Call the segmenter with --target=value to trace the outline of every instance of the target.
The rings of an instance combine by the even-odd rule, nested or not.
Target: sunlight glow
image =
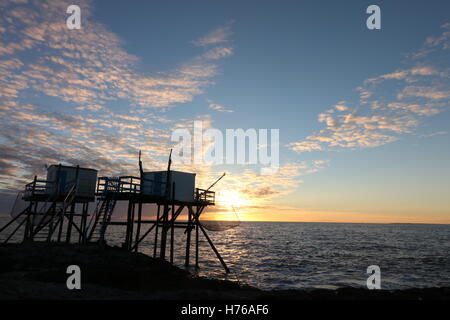
[[[225,190],[220,192],[218,196],[218,204],[225,207],[230,208],[235,208],[236,211],[238,207],[239,208],[244,207],[250,205],[251,201],[249,199],[245,198],[245,196],[237,191],[233,190]]]

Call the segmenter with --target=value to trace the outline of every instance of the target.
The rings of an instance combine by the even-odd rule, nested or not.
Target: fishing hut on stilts
[[[11,213],[12,219],[0,229],[0,235],[12,229],[3,243],[9,242],[21,229],[23,241],[72,242],[83,244],[94,242],[103,244],[107,241],[106,232],[109,226],[122,226],[126,228],[122,246],[125,250],[137,252],[143,240],[153,240],[153,256],[174,262],[175,229],[184,230],[185,240],[185,253],[184,262],[186,266],[190,265],[191,247],[195,248],[195,266],[199,268],[199,247],[200,233],[203,235],[225,270],[229,272],[228,268],[200,220],[200,216],[208,206],[215,205],[215,193],[212,188],[225,174],[218,179],[207,189],[195,188],[195,173],[176,171],[171,169],[171,153],[166,171],[144,171],[141,159],[141,152],[139,152],[139,176],[97,177],[97,170],[86,168],[57,165],[53,165],[47,168],[47,180],[39,180],[36,176],[33,181],[25,186],[25,190],[19,193]],[[119,200],[127,203],[127,213],[126,220],[113,220],[113,213]],[[153,209],[145,204],[152,204],[156,206],[156,217],[149,219],[155,215],[144,208]],[[95,210],[89,214],[89,204],[96,202]],[[187,219],[181,221],[183,210]]]

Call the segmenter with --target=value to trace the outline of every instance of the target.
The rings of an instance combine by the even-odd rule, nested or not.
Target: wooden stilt
[[[49,223],[49,229],[48,227],[47,237],[46,241],[49,242],[51,242],[51,237],[52,231],[54,227],[54,222],[52,219]]]
[[[31,201],[30,204],[27,210],[26,217],[26,222],[23,240],[24,242],[28,240],[32,234],[30,233],[31,215],[32,208],[33,204]]]
[[[199,268],[199,224],[198,219],[195,219],[195,230],[196,230],[195,239],[196,244],[195,249],[195,267],[198,268]],[[197,205],[197,213],[199,212],[199,208]],[[195,216],[193,217],[195,218]]]
[[[141,226],[142,216],[142,202],[139,202],[138,205],[138,218],[136,234],[136,238],[135,242],[134,251],[136,252],[138,251],[139,239]]]
[[[71,239],[73,222],[73,218],[75,211],[76,203],[72,203],[70,207],[69,220],[68,218],[69,221],[67,225],[66,239],[66,243],[70,243]],[[74,189],[75,187],[75,194],[77,188],[79,173],[79,167],[77,164],[76,169],[75,180],[75,184]]]
[[[147,236],[157,225],[162,223],[163,221],[163,216],[159,216],[161,217],[157,220],[149,223],[153,223],[153,224],[144,234],[139,240],[138,243],[139,243],[144,240]],[[176,219],[183,209],[185,207],[180,205],[176,211],[175,218]],[[148,223],[148,221],[144,221],[143,219],[142,223]],[[134,246],[132,247],[132,251],[136,245],[135,243]],[[172,219],[168,224],[172,223]]]
[[[75,212],[75,203],[73,203],[70,207],[70,211],[68,219],[69,221],[67,225],[66,242],[66,243],[70,243],[71,239],[73,222],[73,216]]]
[[[38,212],[37,213],[38,206],[38,202],[36,201],[34,205],[32,217],[31,219],[31,223],[29,228],[29,232],[32,236],[34,230],[35,220],[36,216]]]
[[[131,249],[133,245],[134,226],[135,214],[135,206],[136,202],[133,201],[132,205],[131,218],[130,230],[129,241],[129,246],[128,250],[131,251],[132,251]]]
[[[133,202],[131,199],[128,204],[127,219],[126,237],[125,240],[125,249],[130,251],[132,239],[133,215]]]
[[[81,226],[81,232],[79,238],[79,243],[86,243],[86,229],[88,212],[89,204],[88,202],[84,203],[83,204],[83,209],[80,226]]]
[[[172,203],[171,218],[171,222],[170,226],[171,230],[171,234],[170,253],[170,263],[172,263],[173,265],[174,249],[174,222],[176,218],[175,215],[175,203],[174,205],[175,197],[175,182],[173,182],[172,185]]]
[[[155,234],[154,245],[154,250],[153,257],[156,258],[157,251],[158,239],[159,219],[160,221],[160,206],[158,203],[157,208],[157,217],[155,226],[156,226]]]
[[[27,214],[26,222],[24,234],[23,241],[26,241],[31,237],[32,240],[31,225],[31,217],[33,205],[33,203],[34,202],[30,201]],[[36,187],[37,180],[37,176],[34,176],[33,185],[33,194],[34,196],[34,191]]]
[[[187,236],[186,237],[186,247],[185,262],[185,266],[188,267],[189,266],[190,254],[190,250],[191,232],[191,222],[192,210],[192,206],[188,206],[188,223],[186,231]]]
[[[62,237],[62,233],[64,221],[65,211],[64,213],[65,208],[61,208],[61,210],[64,210],[60,213],[58,213],[59,218],[58,219],[59,225],[58,236],[57,241],[60,242]],[[55,205],[54,212],[54,217],[56,214],[56,207]]]
[[[163,208],[163,220],[161,232],[161,238],[160,253],[160,257],[161,259],[165,259],[166,247],[167,235],[168,227],[167,229],[168,222],[168,218],[169,206],[166,204],[164,204]]]
[[[207,240],[209,244],[213,250],[217,257],[220,261],[226,272],[227,273],[231,272],[222,258],[220,254],[209,237],[204,229],[199,222],[198,217],[199,219],[199,215],[198,214],[195,218],[198,226]]]

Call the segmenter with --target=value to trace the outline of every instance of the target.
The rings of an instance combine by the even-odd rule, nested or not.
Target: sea
[[[380,285],[382,289],[400,289],[450,286],[450,225],[412,224],[387,224],[272,222],[241,222],[238,226],[224,231],[206,231],[231,272],[227,274],[204,236],[200,232],[199,243],[199,269],[194,269],[195,250],[193,241],[190,253],[191,266],[186,269],[193,274],[210,278],[235,281],[267,290],[276,289],[298,289],[354,287],[366,288],[369,275],[368,268],[372,266],[378,266],[380,271]],[[186,236],[183,229],[176,229],[174,240],[174,264],[184,269],[186,246]],[[109,244],[120,246],[124,238],[125,228],[120,226],[109,226],[106,238]],[[153,232],[140,244],[139,251],[152,256],[154,252],[154,234]],[[145,232],[149,225],[143,225],[141,232]],[[0,225],[7,221],[3,218]],[[2,234],[0,240],[6,237]]]

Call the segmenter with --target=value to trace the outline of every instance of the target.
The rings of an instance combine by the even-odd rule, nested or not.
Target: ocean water
[[[355,287],[366,287],[367,267],[371,265],[378,265],[381,270],[381,289],[397,289],[425,287],[450,286],[450,225],[386,224],[305,223],[242,222],[238,227],[224,231],[207,232],[231,270],[227,275],[205,238],[200,232],[200,268],[197,272],[193,267],[187,268],[190,272],[212,278],[238,281],[263,289],[289,289]],[[181,229],[175,229],[175,264],[184,268],[185,241],[186,237]],[[123,241],[125,228],[118,226],[110,226],[107,233],[108,244],[119,245]],[[140,252],[153,255],[154,232],[140,246]],[[195,253],[193,245],[191,251],[191,263],[194,263]],[[144,225],[142,233],[149,227]]]
[[[203,235],[200,232],[200,266],[199,275],[242,282],[264,289],[336,288],[345,286],[366,287],[367,267],[371,265],[378,265],[381,270],[381,285],[383,289],[394,289],[418,287],[450,286],[450,225],[382,224],[302,223],[242,222],[238,227],[224,231],[209,231],[208,234],[232,272],[227,275]],[[185,251],[185,235],[179,230],[174,239],[180,239],[175,244],[175,263],[183,268]],[[115,228],[119,230],[110,229],[108,235],[111,242],[120,243],[124,229]],[[140,251],[153,255],[153,235],[141,246]],[[191,263],[194,263],[194,248],[191,250]],[[190,268],[190,272],[195,272],[195,268]]]

